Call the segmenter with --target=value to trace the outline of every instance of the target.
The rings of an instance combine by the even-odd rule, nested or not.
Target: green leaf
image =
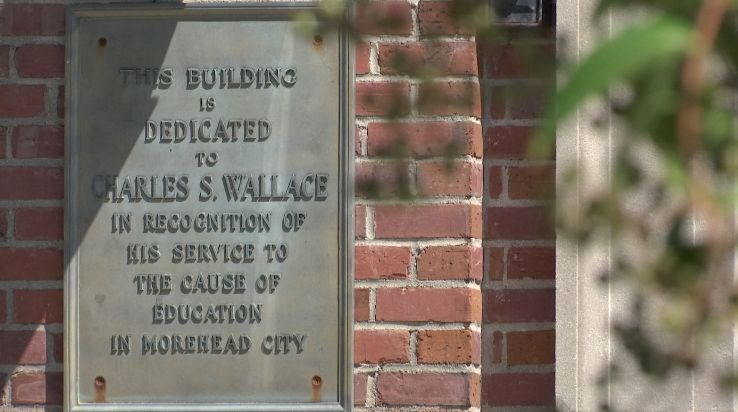
[[[531,154],[535,157],[545,157],[552,149],[557,125],[573,113],[585,100],[594,95],[605,93],[614,82],[627,79],[646,69],[655,61],[677,54],[683,54],[689,46],[692,33],[690,25],[685,21],[671,17],[663,16],[622,32],[600,45],[583,61],[578,65],[573,73],[557,93],[552,110],[548,110],[531,148]]]

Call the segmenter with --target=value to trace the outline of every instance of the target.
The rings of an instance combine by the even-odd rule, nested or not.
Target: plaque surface
[[[352,173],[352,59],[347,37],[341,33],[307,33],[294,19],[296,13],[312,8],[314,4],[240,7],[124,6],[80,6],[69,9],[67,70],[66,307],[65,409],[72,411],[275,411],[296,410],[339,411],[349,409],[351,385]]]

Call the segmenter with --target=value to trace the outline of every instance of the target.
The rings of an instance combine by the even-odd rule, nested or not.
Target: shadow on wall
[[[46,411],[60,411],[63,400],[63,280],[64,136],[64,80],[65,4],[26,4],[21,2],[0,4],[0,383],[0,410],[35,406]],[[103,60],[111,48],[119,48],[115,52],[135,54],[138,48],[135,44],[116,44],[106,39],[95,39],[93,43],[80,45],[80,53],[86,46]],[[158,33],[168,34],[150,40],[161,43],[156,47],[148,47],[160,51],[160,55],[148,56],[147,66],[158,67],[162,65],[175,26],[158,27]],[[114,174],[124,165],[127,155],[114,156],[120,163],[106,162],[105,172]],[[150,114],[157,105],[153,96],[144,106],[135,108],[139,114],[144,110]],[[84,237],[88,228],[80,227],[80,238]],[[130,150],[137,139],[120,139],[131,143]],[[80,111],[101,109],[80,107]]]

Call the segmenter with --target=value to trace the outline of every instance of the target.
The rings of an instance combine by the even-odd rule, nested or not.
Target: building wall
[[[555,233],[550,224],[549,207],[554,190],[555,160],[529,160],[528,149],[535,126],[542,115],[555,73],[555,44],[553,24],[548,20],[535,27],[507,27],[488,44],[480,44],[480,58],[483,67],[482,84],[484,99],[485,234],[484,241],[485,263],[483,289],[484,322],[482,328],[483,411],[507,410],[550,410],[554,404],[555,320]]]
[[[430,0],[387,0],[371,3],[358,13],[388,14],[400,23],[392,28],[363,27],[370,35],[357,47],[356,158],[357,181],[375,179],[390,189],[403,181],[413,196],[405,200],[392,191],[381,198],[359,196],[356,207],[355,360],[355,403],[358,410],[418,409],[475,410],[484,397],[485,410],[551,405],[553,397],[553,233],[543,226],[544,194],[551,186],[552,161],[524,161],[526,142],[541,108],[537,82],[516,53],[517,30],[510,31],[504,41],[482,47],[478,65],[475,38],[448,20],[447,2]],[[0,410],[60,410],[62,398],[63,234],[64,0],[8,1],[0,6]],[[390,64],[398,52],[437,66],[443,76],[430,86],[396,75]],[[445,96],[471,95],[467,105],[414,105],[430,89]],[[410,117],[397,122],[392,113],[397,91],[410,109]],[[399,161],[385,150],[400,138],[405,151]],[[457,149],[452,160],[453,174],[445,171],[449,143]],[[543,30],[537,42],[552,51],[550,31]],[[520,101],[519,90],[533,92]],[[484,323],[482,327],[482,285],[484,291]]]

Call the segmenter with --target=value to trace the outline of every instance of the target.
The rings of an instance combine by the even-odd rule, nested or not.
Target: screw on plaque
[[[106,403],[106,379],[102,376],[98,376],[94,379],[95,397],[95,403]]]
[[[315,402],[319,402],[321,399],[321,394],[320,394],[322,386],[322,378],[318,375],[314,375],[316,376],[313,376],[311,381],[312,387],[312,401]]]

